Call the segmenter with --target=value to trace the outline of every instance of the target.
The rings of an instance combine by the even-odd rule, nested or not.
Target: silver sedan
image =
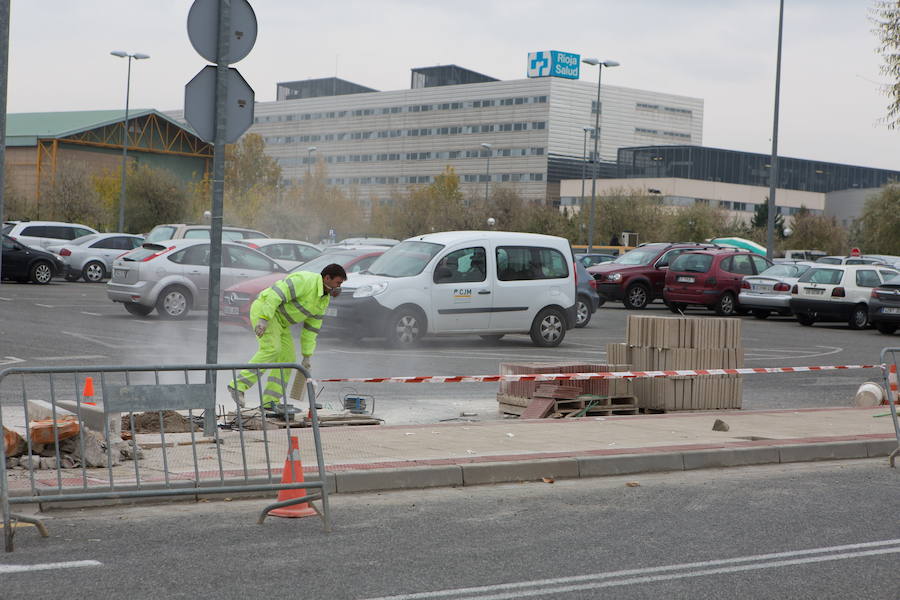
[[[113,261],[119,256],[141,245],[143,237],[120,233],[101,233],[84,236],[65,243],[48,246],[48,250],[58,255],[63,263],[63,274],[67,281],[75,281],[81,278],[90,283],[98,283],[110,276]]]
[[[801,275],[815,265],[811,262],[777,263],[756,276],[744,276],[739,295],[739,304],[741,308],[749,309],[756,318],[765,319],[773,312],[783,316],[789,316],[791,312],[790,308],[791,290]]]

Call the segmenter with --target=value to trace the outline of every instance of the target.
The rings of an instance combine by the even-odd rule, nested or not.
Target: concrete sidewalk
[[[874,417],[889,412],[888,406],[871,409],[841,408],[773,411],[722,411],[580,418],[441,423],[432,425],[327,427],[321,430],[326,469],[332,489],[339,493],[583,477],[817,460],[885,457],[898,446],[890,416]],[[243,431],[244,446],[237,431],[220,431],[223,444],[197,444],[200,481],[219,481],[219,460],[225,477],[232,483],[246,478],[279,477],[289,443],[284,429],[270,429],[264,438],[262,431]],[[145,456],[136,473],[133,461],[113,468],[115,485],[160,482],[167,476],[188,485],[196,478],[189,434],[166,434],[165,455],[158,435],[142,434],[137,437]],[[79,468],[62,474],[65,486],[102,487],[109,484],[107,469],[89,469],[86,483]],[[310,477],[316,465],[311,429],[294,429],[290,432],[299,437],[304,468]],[[35,471],[38,493],[53,493],[57,483],[57,471]],[[12,492],[21,494],[30,488],[28,471],[10,471]],[[711,430],[715,419],[723,419],[731,428],[726,433]]]

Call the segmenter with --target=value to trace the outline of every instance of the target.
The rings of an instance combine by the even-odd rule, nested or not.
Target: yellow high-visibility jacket
[[[301,344],[301,351],[304,356],[312,355],[316,347],[318,334],[322,325],[322,319],[330,301],[330,295],[324,291],[322,275],[316,273],[299,271],[290,274],[259,294],[257,302],[262,304],[260,317],[270,321],[274,318],[280,320],[284,326],[302,323]]]

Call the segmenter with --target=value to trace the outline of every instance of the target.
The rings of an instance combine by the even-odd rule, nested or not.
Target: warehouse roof
[[[78,133],[110,125],[122,121],[125,115],[124,109],[112,110],[74,111],[29,113],[16,113],[8,114],[6,124],[7,146],[36,146],[38,139],[46,139],[63,138]],[[129,120],[153,114],[196,135],[194,131],[185,124],[177,121],[154,109],[129,109]]]

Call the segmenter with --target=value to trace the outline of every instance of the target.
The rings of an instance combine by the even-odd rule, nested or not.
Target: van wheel
[[[734,295],[729,292],[725,292],[720,298],[718,302],[715,304],[714,309],[717,315],[722,316],[733,316],[736,311],[736,307]]]
[[[478,336],[483,340],[487,342],[496,342],[502,339],[505,334],[486,334]]]
[[[771,313],[771,310],[761,309],[755,309],[751,311],[754,317],[758,319],[765,319],[769,317]]]
[[[560,310],[553,308],[546,308],[538,313],[533,322],[530,332],[530,336],[534,344],[541,347],[557,347],[563,340],[566,333],[565,317]]]
[[[576,317],[575,328],[583,328],[587,326],[592,318],[592,314],[589,300],[582,296],[579,296],[576,301]]]
[[[815,318],[807,314],[801,313],[796,314],[796,318],[799,323],[804,326],[812,326],[815,322]]]
[[[848,324],[850,328],[856,330],[864,329],[868,324],[868,308],[864,305],[859,305],[853,308]]]
[[[627,309],[644,309],[650,301],[649,289],[646,285],[639,283],[634,283],[626,289],[625,296],[623,302]]]
[[[39,261],[34,263],[30,270],[30,279],[33,283],[40,284],[47,284],[51,282],[53,271],[51,265],[45,261]]]
[[[887,335],[891,335],[895,333],[898,328],[898,324],[880,321],[873,324],[880,333]]]
[[[165,288],[162,292],[157,300],[156,307],[161,317],[168,319],[179,320],[185,318],[190,310],[192,302],[190,292],[184,288],[176,285]]]
[[[413,308],[401,308],[394,312],[386,326],[385,337],[388,345],[397,348],[410,348],[418,344],[425,332],[426,325],[424,317],[421,312]]]

